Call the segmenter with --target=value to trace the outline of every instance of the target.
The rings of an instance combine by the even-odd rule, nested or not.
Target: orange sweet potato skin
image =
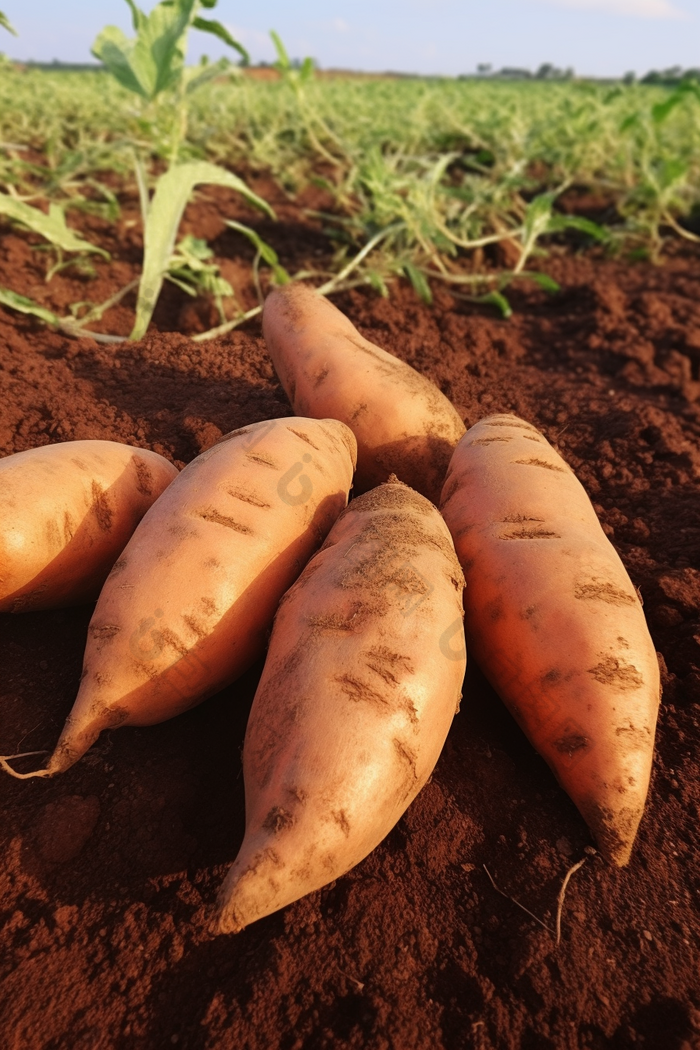
[[[317,418],[330,417],[343,421],[354,431],[358,444],[358,464],[355,486],[360,493],[386,481],[391,473],[437,504],[452,450],[466,429],[455,409],[435,384],[399,359],[362,337],[350,320],[333,305],[309,287],[296,283],[274,290],[265,303],[262,328],[276,371],[296,412]]]
[[[330,532],[326,543],[285,597],[277,614],[265,667],[249,719],[243,758],[246,795],[246,837],[220,895],[220,931],[233,932],[338,877],[368,854],[383,839],[425,783],[435,765],[459,701],[466,659],[461,602],[463,579],[447,529],[435,508],[425,499],[394,479],[353,501]]]
[[[443,491],[442,509],[466,577],[465,627],[468,649],[581,811],[606,859],[618,865],[627,863],[644,806],[649,783],[660,689],[658,662],[637,593],[615,550],[603,532],[587,494],[563,459],[534,427],[512,415],[487,418],[470,429],[455,450]]]
[[[79,693],[48,766],[49,775],[65,770],[85,752],[104,728],[121,725],[151,725],[183,712],[236,678],[262,653],[279,599],[296,578],[347,503],[354,468],[355,442],[351,431],[336,420],[285,419],[260,422],[229,435],[189,464],[140,524],[105,583],[90,623]]]
[[[48,445],[0,459],[0,612],[17,612],[46,609],[94,600],[112,567],[144,514],[178,474],[177,469],[159,454],[111,441],[85,440]]]

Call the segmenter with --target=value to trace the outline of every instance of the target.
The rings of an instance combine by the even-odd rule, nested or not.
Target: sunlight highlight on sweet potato
[[[443,491],[442,510],[466,576],[465,631],[470,652],[584,816],[605,859],[621,867],[628,861],[644,807],[649,783],[660,689],[658,663],[639,599],[620,559],[602,529],[585,490],[566,463],[534,426],[510,414],[485,418],[469,430],[455,450]]]
[[[392,473],[437,504],[450,457],[465,428],[454,407],[437,386],[406,363],[362,337],[348,318],[310,287],[294,282],[274,290],[266,301],[263,314],[263,333],[278,376],[296,412],[317,418],[328,416],[342,420],[354,431],[358,444],[357,490],[361,492],[387,480]]]
[[[246,799],[246,836],[219,895],[218,931],[234,932],[333,880],[361,861],[388,833],[430,777],[460,700],[466,659],[461,606],[463,578],[446,525],[434,507],[421,496],[394,478],[353,501],[332,529],[324,545],[283,600],[276,618],[266,662],[249,720],[243,758]]]
[[[257,423],[230,434],[187,466],[142,522],[113,569],[99,597],[89,628],[79,693],[47,768],[21,777],[54,775],[67,769],[82,756],[104,729],[125,725],[149,726],[181,713],[235,679],[262,653],[279,599],[296,578],[346,505],[355,461],[355,441],[349,429],[337,421],[288,418]]]
[[[112,567],[144,514],[178,474],[177,468],[155,452],[111,441],[84,440],[59,443],[24,451],[0,460],[0,612],[21,612],[47,609],[94,600]]]

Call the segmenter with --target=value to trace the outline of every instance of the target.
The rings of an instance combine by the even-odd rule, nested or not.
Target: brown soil
[[[699,911],[700,521],[700,255],[678,251],[661,267],[573,255],[562,250],[544,264],[564,289],[552,298],[533,288],[512,294],[516,314],[509,322],[439,291],[431,308],[402,286],[388,302],[360,290],[336,298],[365,335],[433,378],[470,424],[489,412],[514,411],[544,429],[584,483],[642,595],[662,663],[665,686],[650,799],[630,866],[618,872],[584,851],[591,842],[583,820],[471,663],[462,705],[433,778],[382,846],[347,876],[234,936],[211,937],[208,924],[218,887],[242,839],[244,825],[240,749],[260,667],[195,711],[160,726],[107,733],[78,765],[56,780],[0,781],[4,817],[0,850],[0,904],[2,924],[0,1031],[7,1050],[124,1050],[176,1046],[206,1050],[337,1048],[412,1050],[687,1050],[700,1047]],[[212,343],[194,344],[186,336],[217,322],[209,308],[166,286],[148,338],[116,348],[70,339],[0,308],[0,453],[8,454],[52,441],[101,437],[149,447],[183,464],[236,426],[291,413],[255,324]],[[51,748],[75,696],[90,607],[0,617],[0,751]],[[91,280],[67,269],[45,285],[46,254],[32,249],[32,237],[6,228],[0,247],[0,283],[56,307],[113,293],[137,272],[140,244],[134,197],[123,196],[123,220],[113,228],[94,218],[79,218],[82,231],[114,252]],[[223,192],[209,194],[188,210],[185,228],[209,239],[246,307],[256,301],[247,276],[253,250],[221,225],[220,215],[255,218]],[[290,269],[327,263],[330,246],[322,231],[263,179],[255,186],[278,206],[280,225],[254,220]],[[552,927],[561,880],[574,861],[587,856],[567,888],[559,947],[551,934],[491,885],[484,864],[501,889]],[[104,317],[104,331],[128,332],[133,298]]]

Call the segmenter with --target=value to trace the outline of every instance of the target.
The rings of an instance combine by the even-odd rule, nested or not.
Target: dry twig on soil
[[[494,889],[501,895],[513,903],[525,912],[547,931],[551,933],[556,932],[543,921],[513,897],[504,892],[499,888],[485,864],[484,863],[483,867]]]
[[[582,867],[585,862],[586,858],[584,857],[570,868],[565,875],[557,900],[556,924],[554,930],[515,898],[501,890],[484,863],[483,867],[494,889],[501,895],[508,899],[532,918],[547,931],[555,935],[557,947],[561,941],[561,922],[564,899],[568,884],[573,874]]]
[[[565,894],[570,878],[576,871],[582,867],[585,862],[586,858],[584,857],[570,868],[567,872],[564,878],[558,897],[556,921],[556,944],[559,945],[561,940],[561,918]]]

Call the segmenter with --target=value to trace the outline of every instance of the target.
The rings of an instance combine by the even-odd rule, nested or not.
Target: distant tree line
[[[692,80],[700,82],[700,68],[696,67],[683,70],[681,66],[676,66],[660,71],[652,70],[640,79],[640,83],[669,86],[676,86],[683,82]],[[626,82],[634,82],[634,74],[626,74],[625,78]]]
[[[494,71],[490,64],[479,63],[475,74],[462,74],[456,79],[463,80],[483,79],[514,81],[522,80],[545,81],[569,81],[575,79],[575,71],[571,66],[563,69],[549,63],[542,63],[536,71],[521,67],[505,67]],[[629,72],[620,78],[584,78],[590,80],[621,81],[629,85],[636,83],[674,87],[682,83],[692,81],[700,83],[700,67],[684,69],[680,66],[674,66],[663,70],[652,70],[638,78],[635,72]],[[9,60],[3,55],[5,63],[30,68],[70,72],[99,71],[104,67],[97,62],[83,63],[64,62],[54,59],[51,63],[31,60],[20,62]],[[421,75],[402,72],[387,72],[381,75],[399,79],[408,79]],[[274,68],[274,63],[262,61],[255,64],[257,68]],[[292,59],[291,64],[292,68],[297,69],[301,67],[301,59]],[[332,70],[337,74],[345,72],[350,74],[351,70]],[[320,69],[319,63],[314,62],[316,69]]]
[[[570,67],[562,69],[550,63],[542,63],[536,71],[519,67],[504,67],[495,71],[490,64],[479,63],[476,74],[464,74],[457,79],[486,78],[500,80],[568,81],[575,78],[575,70]],[[680,65],[659,71],[653,69],[639,79],[634,72],[628,72],[621,78],[601,78],[607,80],[621,79],[626,84],[638,83],[673,87],[691,80],[700,82],[700,68],[683,69]]]
[[[566,81],[574,78],[575,72],[572,66],[562,69],[550,63],[544,63],[534,72],[527,68],[515,67],[505,67],[495,72],[490,64],[481,63],[477,67],[477,76],[493,79],[514,80],[535,80]],[[458,79],[471,79],[473,75],[463,75]]]
[[[36,61],[31,59],[24,61],[18,61],[17,64],[23,67],[50,71],[71,72],[92,72],[101,70],[103,67],[101,63],[93,62],[86,63],[72,62],[64,62],[54,58],[51,62]]]

